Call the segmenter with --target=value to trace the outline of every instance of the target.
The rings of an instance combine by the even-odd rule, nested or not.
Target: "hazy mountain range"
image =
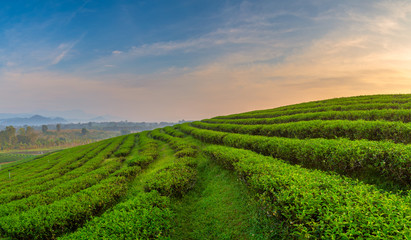
[[[34,113],[0,113],[0,126],[7,126],[11,125],[16,126],[25,126],[23,125],[31,126],[35,126],[51,124],[63,123],[94,122],[117,121],[124,120],[110,115],[98,116],[86,113],[80,110],[60,111],[53,111],[41,110]]]
[[[0,119],[0,125],[7,126],[11,125],[16,126],[26,126],[24,125],[32,126],[36,126],[46,124],[48,124],[67,123],[67,120],[61,117],[51,118],[38,115],[35,115],[31,117],[16,117],[12,118]]]

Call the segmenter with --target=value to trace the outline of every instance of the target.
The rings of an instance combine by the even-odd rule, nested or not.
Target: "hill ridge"
[[[18,165],[4,165],[0,172],[0,236],[21,239],[133,239],[137,238],[204,239],[353,239],[361,238],[404,239],[411,237],[411,138],[411,94],[399,95],[377,95],[330,99],[224,116],[118,137],[45,155]],[[236,208],[243,204],[248,206],[247,211]],[[220,189],[227,188],[227,194]]]

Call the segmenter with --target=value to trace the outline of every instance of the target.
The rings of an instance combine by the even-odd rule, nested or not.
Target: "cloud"
[[[58,48],[58,51],[61,53],[56,57],[55,57],[51,63],[52,64],[54,65],[59,63],[67,54],[74,46],[74,44],[69,45],[65,44],[61,44]]]
[[[50,64],[55,65],[62,61],[75,46],[84,38],[86,34],[82,34],[79,38],[73,41],[65,43],[60,44],[57,49],[56,51],[58,54],[53,60]]]
[[[72,51],[76,45],[82,38],[81,36],[79,39],[74,41],[61,43],[59,45],[51,44],[47,46],[31,42],[27,44],[27,46],[21,48],[15,51],[11,50],[6,50],[0,57],[0,62],[3,62],[3,66],[0,67],[0,71],[2,69],[5,71],[22,71],[24,68],[24,72],[30,72],[43,71],[51,66],[57,65],[64,60],[70,57]]]
[[[98,73],[107,71],[101,66],[112,65],[119,66],[123,72],[128,72],[132,75],[135,68],[131,68],[130,65],[139,65],[139,61],[146,63],[154,62],[158,59],[165,57],[177,59],[187,55],[185,62],[179,61],[180,64],[185,64],[185,67],[194,67],[224,58],[230,58],[229,64],[246,64],[267,61],[273,61],[278,62],[287,54],[294,49],[302,46],[303,41],[297,37],[288,38],[287,35],[296,35],[301,31],[306,31],[298,26],[292,26],[288,28],[276,29],[276,23],[271,22],[268,17],[260,23],[260,19],[248,20],[249,24],[245,25],[238,25],[238,23],[218,28],[208,33],[199,36],[177,41],[164,41],[132,46],[127,50],[123,51],[116,50],[112,51],[110,55],[103,56],[79,68],[78,72]],[[164,69],[153,68],[152,72],[158,72],[175,66],[173,61],[169,61],[169,63],[164,65]]]

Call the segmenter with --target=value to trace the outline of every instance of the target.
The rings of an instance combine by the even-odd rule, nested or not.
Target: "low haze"
[[[391,93],[409,93],[411,89],[411,2],[407,0],[347,1],[304,0],[292,1],[269,0],[265,1],[204,1],[90,1],[8,1],[1,4],[0,11],[0,113],[30,113],[41,110],[53,112],[77,110],[92,115],[109,115],[132,121],[163,121],[192,120],[253,110],[271,108],[300,102],[346,96]]]

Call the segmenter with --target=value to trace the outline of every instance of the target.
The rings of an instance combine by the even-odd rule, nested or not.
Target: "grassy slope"
[[[287,239],[281,236],[281,224],[267,214],[257,200],[252,197],[256,195],[238,177],[233,171],[227,170],[201,154],[196,158],[198,163],[197,168],[198,173],[197,180],[195,187],[181,198],[172,198],[172,208],[175,214],[174,225],[173,224],[170,239]],[[126,201],[143,192],[146,181],[152,177],[159,169],[163,169],[171,164],[176,160],[175,153],[167,143],[162,142],[159,147],[161,151],[159,157],[144,170],[130,183],[128,192],[121,200]],[[204,144],[191,137],[185,137],[191,142],[200,147]],[[383,184],[377,179],[373,184]],[[312,103],[300,104],[310,106]]]
[[[183,199],[173,198],[173,209],[176,214],[171,239],[265,239],[268,237],[261,237],[262,232],[268,232],[261,228],[261,212],[258,207],[250,196],[246,187],[233,173],[222,168],[203,156],[197,157],[199,174],[195,188],[190,191]],[[120,202],[124,202],[130,199],[144,191],[145,182],[153,176],[159,169],[163,169],[171,164],[176,160],[174,152],[168,144],[162,142],[159,147],[160,151],[160,156],[144,170],[131,182],[127,193]],[[197,140],[191,139],[194,142],[199,143]]]
[[[251,198],[247,187],[231,172],[222,168],[218,165],[201,155],[198,159],[198,169],[199,173],[196,185],[186,196],[181,199],[175,198],[172,203],[175,216],[171,239],[268,239],[276,233],[273,229],[269,229],[267,220],[255,201]],[[159,158],[154,162],[141,174],[132,183],[129,191],[125,198],[130,198],[144,190],[144,183],[148,179],[158,170],[164,168],[170,164],[175,160],[174,153],[168,144],[160,144],[161,152]]]
[[[200,155],[198,158],[198,178],[195,187],[181,199],[174,199],[173,204],[173,209],[176,213],[175,224],[172,232],[171,239],[270,239],[275,237],[279,229],[272,228],[278,225],[274,223],[271,218],[267,218],[262,209],[254,199],[246,186],[234,173],[224,169],[209,159]],[[191,139],[198,144],[197,140]]]
[[[276,231],[268,226],[276,226],[265,217],[263,212],[252,198],[245,184],[239,180],[235,174],[221,167],[203,156],[199,156],[197,169],[199,173],[195,187],[181,199],[177,198],[173,198],[172,207],[176,215],[172,232],[171,239],[268,239],[275,235]],[[175,161],[174,152],[168,144],[162,143],[160,146],[161,151],[158,159],[147,167],[148,168],[131,183],[130,189],[124,199],[131,198],[144,190],[144,183],[158,170],[166,167]],[[200,143],[194,139],[190,139],[198,144]]]

